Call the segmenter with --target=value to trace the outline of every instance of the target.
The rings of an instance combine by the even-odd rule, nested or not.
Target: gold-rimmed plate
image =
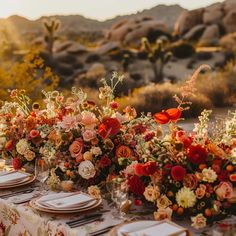
[[[36,178],[36,176],[32,175],[27,177],[25,178],[27,179],[24,179],[18,182],[13,183],[5,184],[0,185],[0,189],[7,189],[14,188],[26,185],[32,183]]]
[[[29,202],[30,206],[39,211],[47,213],[65,214],[75,213],[78,212],[82,212],[89,211],[96,208],[102,203],[102,199],[99,199],[95,200],[95,203],[89,206],[68,208],[69,209],[53,209],[49,207],[43,206],[39,204],[38,204],[37,200],[39,199],[35,199]]]

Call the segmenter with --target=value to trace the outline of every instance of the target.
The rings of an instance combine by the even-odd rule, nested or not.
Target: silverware
[[[72,224],[77,222],[80,221],[88,219],[95,217],[102,216],[102,214],[100,213],[95,213],[97,214],[86,215],[82,217],[72,220],[66,222],[66,224]]]
[[[30,193],[34,191],[34,189],[30,188],[32,189],[28,189],[19,191],[15,191],[15,192],[2,195],[0,195],[0,198],[4,198],[2,199],[7,198],[20,194],[23,194]]]
[[[92,232],[87,235],[91,236],[97,236],[105,233],[109,231],[114,227],[117,225],[111,225],[113,226],[109,226],[105,228]]]
[[[99,217],[90,218],[89,220],[80,221],[79,223],[70,224],[69,226],[72,228],[80,227],[81,226],[91,223],[98,221],[102,221],[105,219],[101,217],[101,216]]]

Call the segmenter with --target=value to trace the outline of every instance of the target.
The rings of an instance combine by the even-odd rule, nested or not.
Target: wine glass
[[[113,217],[117,219],[123,219],[125,218],[125,214],[122,210],[122,208],[127,201],[128,200],[128,196],[127,185],[125,180],[121,178],[117,178],[113,180],[106,186],[110,186],[108,188],[110,187],[111,198],[113,202],[114,202],[116,206],[117,212],[113,213]]]
[[[35,174],[37,179],[40,183],[40,190],[47,190],[46,184],[45,183],[49,176],[49,162],[48,164],[45,160],[41,159],[37,159],[39,160],[36,160],[35,167]]]

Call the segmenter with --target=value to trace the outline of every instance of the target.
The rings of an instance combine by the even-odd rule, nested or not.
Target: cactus
[[[128,68],[130,63],[130,55],[127,53],[126,53],[122,55],[124,56],[123,57],[121,62],[123,70],[124,73],[128,72]]]
[[[58,37],[56,34],[58,31],[60,27],[60,21],[56,19],[50,19],[52,20],[47,20],[43,22],[43,25],[45,29],[45,39],[44,37],[47,47],[47,49],[49,53],[50,59],[53,59],[53,49],[55,41],[59,38]]]
[[[163,41],[159,39],[157,40],[155,45],[153,46],[151,46],[151,45],[147,38],[142,38],[142,42],[141,40],[142,46],[142,50],[143,50],[147,53],[148,57],[148,60],[151,62],[155,78],[155,81],[156,83],[164,81],[163,80],[163,73],[164,65],[169,61],[172,56],[172,53],[166,50],[165,46],[164,48],[164,43]]]

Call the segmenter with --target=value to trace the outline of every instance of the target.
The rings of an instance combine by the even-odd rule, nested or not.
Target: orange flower
[[[210,152],[216,156],[224,159],[226,156],[226,154],[224,150],[216,145],[212,143],[210,143],[207,145],[209,152]]]
[[[11,151],[13,149],[14,145],[14,141],[12,140],[8,140],[10,141],[7,141],[5,145],[5,149],[8,151]]]
[[[232,174],[229,176],[230,181],[235,182],[236,182],[236,173]]]
[[[121,145],[117,147],[116,152],[116,157],[121,158],[128,158],[132,157],[133,154],[132,151],[129,147],[124,145]]]
[[[165,110],[161,112],[155,114],[154,117],[154,118],[158,124],[165,124],[171,121],[174,122],[175,122],[181,117],[182,111],[180,108],[172,108]]]

